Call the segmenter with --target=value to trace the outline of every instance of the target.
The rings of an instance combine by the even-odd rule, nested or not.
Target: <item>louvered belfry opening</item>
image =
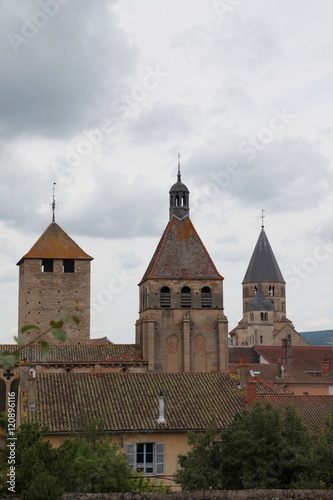
[[[208,287],[206,286],[202,288],[201,293],[201,307],[206,308],[210,308],[212,305],[211,289]]]
[[[164,286],[161,288],[160,295],[160,306],[164,308],[169,308],[171,304],[171,299],[170,288],[166,286]]]
[[[185,286],[181,289],[181,307],[182,307],[186,308],[191,307],[191,290],[189,287]]]

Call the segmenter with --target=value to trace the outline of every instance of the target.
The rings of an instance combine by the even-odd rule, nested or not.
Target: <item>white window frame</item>
[[[165,448],[164,443],[145,442],[143,443],[130,443],[126,444],[126,454],[128,458],[129,465],[136,471],[137,469],[137,445],[142,444],[146,445],[149,444],[153,444],[153,455],[154,459],[153,466],[153,473],[148,473],[144,472],[144,476],[165,475]]]

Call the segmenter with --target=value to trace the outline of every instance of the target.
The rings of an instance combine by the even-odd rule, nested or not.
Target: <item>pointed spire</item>
[[[52,221],[54,224],[55,220],[55,210],[56,206],[55,197],[55,188],[56,182],[53,182],[53,195],[52,206],[51,204],[52,208]]]
[[[286,283],[283,277],[263,227],[262,228],[257,243],[254,250],[248,267],[242,283],[254,283],[259,281],[266,282],[271,281],[273,282]]]
[[[181,182],[181,178],[180,163],[180,153],[178,153],[178,167],[177,182]]]
[[[268,299],[267,300],[263,292],[261,280],[258,280],[258,285],[256,294],[253,300],[249,302],[248,302],[246,311],[271,311],[275,308],[274,307],[273,303]]]
[[[265,214],[264,216],[265,209],[262,209],[262,213],[261,217],[262,223],[261,228],[264,229],[264,222]]]

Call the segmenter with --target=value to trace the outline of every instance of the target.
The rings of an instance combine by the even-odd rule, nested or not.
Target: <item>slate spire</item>
[[[261,231],[244,278],[242,283],[252,283],[260,281],[263,282],[272,282],[285,283],[285,282],[264,229],[262,226]]]

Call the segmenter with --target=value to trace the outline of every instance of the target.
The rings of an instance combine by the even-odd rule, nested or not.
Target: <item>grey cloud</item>
[[[258,20],[243,19],[238,15],[237,8],[234,13],[231,13],[226,22],[217,23],[209,28],[202,26],[196,26],[191,28],[176,36],[172,43],[172,48],[178,49],[184,51],[188,60],[192,63],[197,65],[201,68],[207,68],[207,64],[212,65],[218,64],[226,68],[236,70],[250,68],[252,72],[256,66],[259,70],[263,62],[266,62],[274,56],[278,56],[280,52],[275,40],[267,26],[263,22]]]
[[[196,115],[196,111],[193,107],[181,105],[177,105],[165,102],[157,101],[149,110],[145,109],[138,118],[131,122],[128,129],[129,135],[133,140],[147,143],[147,141],[164,141],[176,139],[180,137],[187,136],[195,126]]]
[[[58,13],[52,17],[29,39],[23,36],[27,20],[31,23],[36,12],[41,12],[40,2],[29,0],[27,10],[26,3],[15,1],[16,9],[3,9],[1,27],[3,42],[0,49],[3,67],[0,77],[0,104],[1,108],[0,129],[2,136],[9,137],[21,134],[60,137],[73,134],[85,127],[91,127],[96,121],[111,113],[111,103],[123,89],[125,79],[132,73],[136,63],[136,51],[130,47],[125,35],[119,29],[115,15],[109,10],[113,2],[107,0],[96,2],[86,2],[83,10],[81,3],[73,1],[59,7]],[[12,32],[28,42],[17,45],[8,37]]]
[[[243,139],[228,135],[196,151],[190,160],[191,170],[200,189],[197,199],[198,206],[207,199],[208,200],[213,196],[222,202],[225,197],[231,197],[243,206],[255,206],[264,203],[266,207],[278,212],[290,210],[301,210],[317,207],[332,192],[333,174],[329,167],[329,161],[320,151],[314,143],[302,138],[286,138],[266,144],[263,150],[256,152],[255,158],[251,161],[239,152],[239,146]]]

